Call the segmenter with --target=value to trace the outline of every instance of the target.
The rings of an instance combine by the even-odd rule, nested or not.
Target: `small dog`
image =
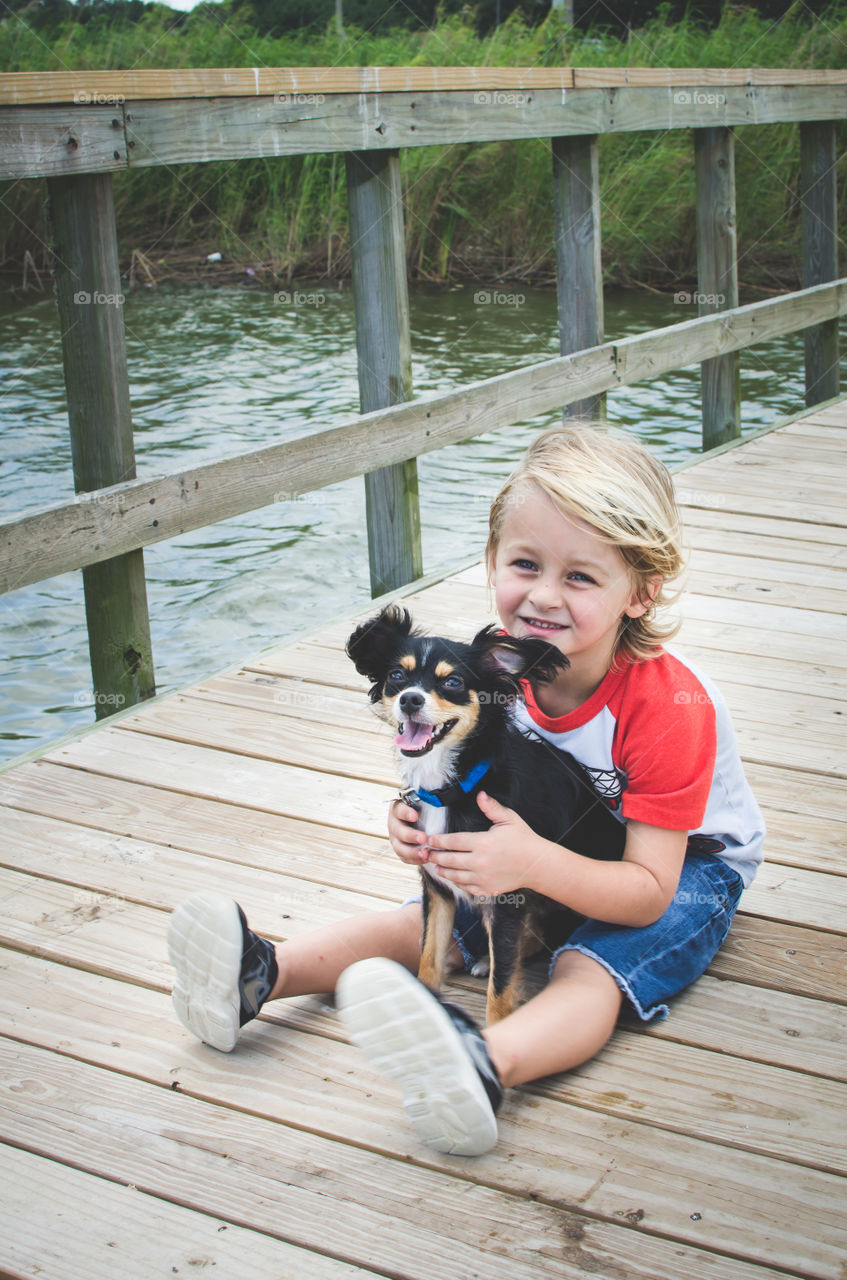
[[[615,860],[623,854],[624,828],[593,791],[588,775],[572,756],[521,732],[513,722],[510,708],[519,692],[519,681],[550,682],[569,662],[554,646],[535,638],[515,639],[490,626],[480,631],[469,644],[419,634],[405,609],[390,605],[376,617],[358,627],[348,639],[347,652],[359,672],[373,681],[369,697],[396,728],[395,746],[407,791],[403,798],[419,811],[418,826],[430,833],[484,830],[491,826],[476,802],[480,788],[522,817],[539,835],[589,856]],[[545,927],[574,915],[566,908],[528,889],[496,898],[468,899],[480,908],[489,936],[488,1022],[498,1021],[512,1011],[519,999],[525,959],[544,944]],[[422,865],[424,934],[418,978],[433,990],[441,988],[458,899],[469,895]]]

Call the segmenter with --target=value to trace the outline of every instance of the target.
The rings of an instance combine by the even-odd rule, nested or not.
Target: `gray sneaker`
[[[168,929],[168,954],[176,973],[172,996],[175,1011],[181,1023],[202,1041],[221,1051],[230,1052],[236,1044],[241,1026],[256,1016],[273,988],[278,976],[274,945],[251,931],[242,910],[234,900],[208,892],[201,892],[184,901],[172,914]]]
[[[336,991],[336,1006],[351,1038],[376,1069],[398,1082],[403,1092],[403,1105],[418,1136],[434,1150],[455,1155],[480,1155],[490,1150],[497,1141],[496,1113],[504,1092],[478,1027],[462,1010],[439,999],[403,967],[388,959],[374,958],[357,962],[342,973]]]

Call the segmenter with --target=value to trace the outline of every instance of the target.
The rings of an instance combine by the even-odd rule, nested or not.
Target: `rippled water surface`
[[[139,477],[151,477],[341,424],[358,411],[353,304],[348,290],[304,288],[296,304],[257,291],[189,288],[133,293],[124,306]],[[363,482],[359,478],[146,548],[145,555],[155,666],[160,691],[185,685],[364,604],[369,596]],[[14,756],[94,720],[80,573],[69,573],[0,597],[0,759]],[[67,499],[73,490],[59,330],[51,296],[0,309],[0,507],[5,515]],[[415,394],[437,392],[558,354],[555,295],[549,292],[504,288],[483,302],[473,287],[414,289],[410,300]],[[419,466],[425,573],[445,568],[483,549],[489,501],[538,428],[557,419],[552,415],[421,457]],[[699,367],[609,394],[608,417],[636,432],[671,465],[699,448]],[[754,429],[803,407],[802,335],[792,335],[741,354],[745,431]],[[695,311],[659,297],[619,293],[606,298],[606,333],[610,339],[690,318]]]

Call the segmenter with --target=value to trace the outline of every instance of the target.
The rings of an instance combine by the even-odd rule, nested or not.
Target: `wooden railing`
[[[838,395],[838,319],[847,312],[847,281],[837,280],[835,124],[847,116],[847,72],[471,68],[265,68],[216,71],[22,73],[0,77],[0,178],[46,177],[77,499],[0,523],[0,590],[7,591],[68,570],[82,567],[96,706],[102,711],[152,695],[154,685],[143,561],[147,544],[357,475],[365,476],[372,591],[379,595],[422,574],[415,458],[425,452],[556,409],[581,417],[600,414],[606,390],[701,362],[704,449],[740,435],[739,349],[780,334],[805,329],[807,404]],[[340,150],[346,153],[361,415],[345,426],[154,480],[136,480],[111,174],[117,170],[157,164]],[[551,138],[554,220],[551,228],[557,255],[561,357],[427,399],[413,400],[399,151],[401,147],[542,136]],[[698,319],[604,344],[597,135],[607,132],[691,127],[697,186]],[[804,289],[771,301],[738,307],[733,125],[800,122]]]

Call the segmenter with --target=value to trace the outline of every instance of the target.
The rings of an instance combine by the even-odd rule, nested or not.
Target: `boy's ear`
[[[634,619],[644,616],[653,605],[661,590],[663,579],[658,576],[649,580],[645,587],[640,588],[634,592],[630,603],[624,611],[625,616]]]
[[[352,633],[347,642],[346,651],[359,672],[375,682],[382,680],[389,665],[393,660],[399,644],[412,633],[412,620],[406,609],[390,604],[379,614],[362,624]]]

